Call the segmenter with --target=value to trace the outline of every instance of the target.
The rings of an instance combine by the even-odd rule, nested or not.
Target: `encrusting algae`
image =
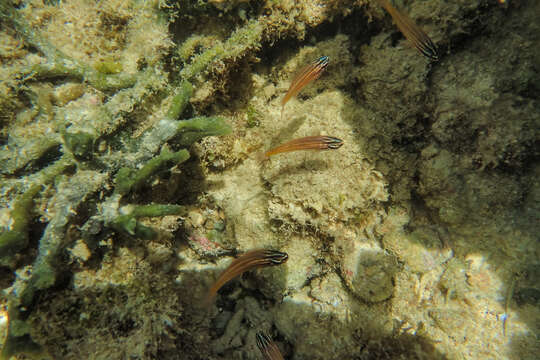
[[[467,2],[362,0],[302,1],[56,1],[9,0],[0,3],[0,191],[0,285],[0,358],[182,358],[228,359],[235,358],[296,359],[336,358],[389,359],[535,359],[540,350],[535,334],[539,331],[538,212],[536,129],[540,120],[536,50],[540,42],[539,3],[534,1],[471,1]],[[399,31],[424,57],[399,46],[387,12]],[[273,159],[263,165],[248,155],[260,150]],[[200,307],[205,301],[215,312]]]

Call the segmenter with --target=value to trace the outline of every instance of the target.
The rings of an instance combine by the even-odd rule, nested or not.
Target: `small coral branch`
[[[175,119],[179,117],[183,112],[188,104],[193,92],[193,88],[192,84],[184,80],[180,85],[175,91],[175,95],[174,96],[170,107],[167,113],[167,118],[171,119]]]
[[[175,96],[167,117],[159,121],[158,124],[144,135],[140,146],[142,154],[154,153],[162,144],[174,138],[177,139],[178,144],[184,146],[188,146],[201,139],[207,136],[217,136],[231,134],[232,128],[220,117],[197,117],[187,120],[182,120],[178,121],[172,120],[182,112],[187,103],[186,95],[187,91],[180,92]]]
[[[146,240],[154,239],[157,235],[154,229],[143,225],[137,221],[138,218],[147,217],[159,217],[169,215],[179,215],[187,212],[183,206],[175,205],[152,204],[150,205],[146,205],[134,206],[131,210],[129,214],[120,215],[111,222],[111,227],[120,232],[139,238]]]
[[[130,87],[134,85],[137,79],[137,75],[125,74],[109,74],[101,73],[89,66],[66,56],[62,56],[51,60],[44,64],[37,64],[24,69],[21,73],[25,80],[34,79],[48,79],[60,77],[67,77],[81,81],[85,81],[93,87],[101,91],[112,91]]]
[[[177,130],[179,138],[178,142],[181,145],[188,146],[201,139],[208,136],[226,135],[232,133],[232,128],[220,117],[196,117],[191,119],[177,122]]]
[[[165,148],[158,156],[150,160],[140,169],[136,170],[125,167],[120,169],[117,174],[115,182],[116,184],[115,192],[123,195],[139,189],[153,176],[166,168],[172,163],[175,165],[179,164],[185,161],[189,158],[189,153],[186,149],[175,152],[171,152]]]
[[[28,227],[32,217],[33,212],[32,209],[34,202],[34,198],[41,189],[41,185],[33,185],[30,189],[25,192],[19,199],[15,201],[11,215],[13,223],[10,230],[4,231],[0,236],[0,264],[7,265],[9,260],[16,254],[27,246],[28,242]]]
[[[58,175],[65,171],[67,167],[73,165],[72,160],[68,157],[64,157],[35,175],[34,183],[14,202],[11,214],[12,221],[12,225],[10,229],[4,231],[0,236],[0,264],[7,265],[13,261],[16,254],[18,253],[28,245],[28,237],[29,225],[34,213],[34,199],[41,190],[43,186],[51,182]]]
[[[169,215],[178,215],[182,214],[186,212],[185,206],[175,205],[153,204],[148,205],[142,205],[133,207],[130,213],[131,216],[135,218],[148,217],[157,217]]]
[[[262,42],[265,26],[261,21],[253,20],[243,27],[238,29],[224,42],[219,42],[215,45],[201,54],[196,56],[192,62],[182,70],[180,74],[184,79],[191,80],[205,70],[209,68],[212,62],[217,62],[229,59],[235,60],[241,57],[251,49],[260,47]]]

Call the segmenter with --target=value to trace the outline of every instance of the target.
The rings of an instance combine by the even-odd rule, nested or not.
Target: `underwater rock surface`
[[[540,221],[540,68],[540,4],[536,1],[393,1],[389,3],[426,32],[438,49],[438,62],[423,56],[398,29],[395,16],[377,0],[239,1],[8,0],[0,3],[0,338],[1,358],[262,359],[255,333],[268,333],[286,359],[535,359],[540,351]],[[203,306],[209,288],[236,256],[261,247],[288,253],[288,262],[247,272],[224,284],[212,304]],[[292,139],[324,134],[344,141],[338,149],[287,152],[264,158],[263,153]],[[322,74],[283,105],[282,100],[296,74],[323,55],[330,59]]]

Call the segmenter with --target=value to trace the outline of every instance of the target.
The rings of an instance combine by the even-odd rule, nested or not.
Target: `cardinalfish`
[[[261,331],[256,333],[256,342],[259,349],[266,360],[284,360],[284,359],[278,347],[268,335]]]
[[[438,49],[426,33],[405,14],[398,10],[390,4],[389,0],[377,0],[380,4],[391,16],[399,29],[402,33],[413,45],[420,53],[434,61],[438,61]]]
[[[322,56],[311,64],[303,68],[300,72],[294,79],[291,84],[286,94],[281,102],[282,107],[281,112],[281,118],[283,118],[283,110],[285,105],[291,98],[296,96],[304,87],[312,81],[318,78],[326,68],[328,64],[329,60],[329,56]]]
[[[206,305],[209,306],[213,301],[219,289],[229,281],[247,271],[258,268],[268,266],[273,266],[282,264],[286,262],[288,258],[288,254],[275,250],[259,249],[250,251],[233,260],[229,267],[222,272],[216,281],[209,290],[206,299]]]
[[[340,148],[343,144],[343,140],[329,136],[319,135],[317,136],[311,136],[295,139],[293,140],[278,146],[268,151],[264,154],[266,158],[276,154],[293,151],[300,150],[321,150],[336,149]]]

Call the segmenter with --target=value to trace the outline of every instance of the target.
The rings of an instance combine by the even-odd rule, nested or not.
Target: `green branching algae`
[[[184,79],[191,80],[212,64],[212,63],[225,61],[228,59],[235,59],[243,56],[248,49],[253,48],[259,48],[264,35],[265,26],[259,21],[253,20],[243,27],[238,29],[224,42],[219,42],[204,52],[194,57],[190,64],[181,71],[181,75]]]
[[[1,175],[10,179],[1,189],[12,197],[4,202],[9,208],[9,225],[0,232],[0,265],[14,268],[21,258],[33,261],[22,254],[34,241],[39,244],[28,278],[18,278],[7,296],[9,317],[8,333],[0,358],[6,359],[19,354],[34,356],[41,354],[43,349],[32,337],[32,330],[28,320],[41,294],[56,284],[60,275],[70,268],[65,262],[65,253],[78,239],[90,243],[117,233],[127,237],[148,240],[158,238],[160,231],[144,224],[142,219],[185,214],[187,210],[179,204],[130,203],[140,198],[134,195],[151,184],[151,180],[190,159],[188,147],[205,137],[230,134],[232,129],[221,116],[200,116],[195,109],[192,119],[186,116],[194,89],[217,69],[224,69],[261,47],[269,28],[269,22],[252,19],[232,32],[227,39],[205,42],[205,50],[198,54],[193,54],[197,46],[184,46],[183,64],[175,71],[176,78],[171,82],[167,76],[164,63],[139,58],[136,67],[127,72],[125,64],[113,57],[87,62],[54,46],[36,25],[30,25],[20,11],[7,0],[0,3],[0,21],[12,30],[22,43],[41,57],[40,61],[27,61],[17,67],[14,83],[31,102],[26,114],[17,114],[20,123],[43,123],[49,134],[22,132],[19,138],[11,137],[0,153]],[[165,103],[161,117],[137,138],[126,138],[125,126],[136,127],[157,103]],[[78,84],[82,101],[65,105],[69,100],[52,100],[58,81]],[[166,18],[156,3],[141,10],[158,24]],[[39,214],[47,222],[39,235],[29,232]],[[76,220],[77,237],[67,235]],[[44,156],[50,152],[54,154],[54,159]],[[100,95],[92,97],[88,89]],[[212,230],[218,237],[222,230]]]
[[[114,229],[120,232],[128,235],[146,240],[153,240],[157,235],[156,231],[153,229],[144,225],[137,221],[138,218],[151,217],[160,217],[168,215],[180,215],[186,212],[184,206],[174,205],[153,204],[147,205],[134,206],[128,214],[118,216],[111,224]]]
[[[192,86],[189,82],[185,81],[173,92],[175,93],[166,116],[153,128],[148,131],[143,135],[141,143],[137,145],[139,146],[141,155],[146,156],[154,153],[159,149],[160,145],[172,139],[176,139],[179,144],[184,146],[188,146],[201,139],[206,136],[217,136],[230,134],[232,130],[230,126],[220,117],[196,117],[191,119],[175,121],[184,111],[188,105],[188,101],[192,93]]]
[[[115,191],[120,194],[124,195],[132,191],[137,191],[145,184],[147,180],[160,171],[168,167],[171,163],[175,165],[179,164],[185,161],[189,158],[189,152],[186,150],[181,150],[177,152],[171,152],[165,149],[164,148],[160,155],[148,161],[141,169],[137,170],[126,168],[120,168],[116,177],[116,186]]]
[[[14,255],[27,246],[28,240],[28,227],[32,217],[32,209],[34,202],[34,198],[41,189],[41,185],[34,185],[22,195],[19,199],[15,201],[11,215],[13,222],[11,229],[3,232],[0,236],[0,263],[7,266],[9,258],[10,260]]]
[[[232,130],[230,126],[224,122],[222,118],[218,117],[198,117],[187,120],[178,122],[177,129],[179,138],[178,142],[182,145],[187,146],[205,137],[210,136],[225,135],[230,134]]]
[[[15,255],[28,246],[28,236],[29,226],[34,214],[34,199],[39,193],[43,187],[53,181],[55,177],[63,172],[67,168],[72,165],[71,160],[67,157],[46,168],[34,176],[34,183],[18,199],[14,201],[11,217],[13,221],[11,228],[1,233],[0,238],[0,264],[6,266],[12,263],[15,259]]]
[[[33,354],[40,348],[30,337],[30,329],[27,323],[25,322],[31,310],[37,292],[48,288],[55,284],[58,273],[62,267],[61,262],[61,253],[69,243],[69,237],[66,237],[66,232],[69,222],[76,214],[75,210],[88,196],[96,191],[104,182],[106,176],[92,171],[80,171],[60,182],[51,211],[57,214],[49,222],[39,242],[38,255],[33,265],[33,270],[29,279],[19,287],[19,294],[10,297],[9,308],[9,320],[8,335],[1,354],[0,359],[7,359],[15,353],[32,349]],[[42,178],[51,179],[58,175],[60,171],[70,164],[69,159],[63,159],[50,166],[54,169],[48,169]]]
[[[183,81],[180,85],[175,91],[175,95],[172,100],[172,103],[167,113],[167,118],[171,119],[175,119],[182,115],[188,104],[190,98],[193,92],[193,88],[192,84],[187,81]]]
[[[38,253],[28,279],[19,281],[16,292],[9,294],[9,318],[8,333],[0,358],[7,359],[16,354],[35,355],[41,353],[41,346],[32,339],[30,326],[27,322],[39,292],[48,289],[56,283],[59,274],[67,268],[61,255],[76,239],[66,235],[69,226],[81,208],[85,209],[86,201],[112,183],[114,191],[87,217],[87,223],[100,224],[105,232],[115,232],[128,236],[147,240],[156,238],[158,231],[141,223],[140,218],[185,214],[184,206],[174,204],[124,204],[129,195],[140,190],[159,174],[188,160],[190,156],[188,149],[170,151],[166,143],[185,148],[206,136],[230,134],[232,128],[220,117],[200,116],[185,120],[177,120],[184,114],[193,92],[193,86],[188,80],[204,70],[220,52],[217,47],[212,55],[206,55],[173,85],[169,85],[157,68],[147,68],[135,74],[124,73],[120,64],[107,62],[91,66],[68,56],[56,48],[29,26],[14,8],[3,2],[0,6],[0,19],[9,24],[26,43],[44,56],[48,61],[20,68],[19,79],[21,84],[46,80],[64,79],[83,82],[97,90],[107,92],[110,97],[107,102],[73,111],[57,110],[51,106],[34,112],[54,121],[53,134],[44,138],[30,138],[13,145],[26,149],[35,139],[35,151],[22,151],[4,150],[0,160],[6,164],[1,173],[8,176],[22,168],[27,167],[27,175],[15,181],[13,187],[21,194],[11,201],[11,225],[0,234],[0,265],[13,267],[20,253],[29,246],[29,231],[36,214],[36,202],[48,200],[40,198],[46,185],[55,192],[48,208],[48,222],[39,240]],[[163,119],[137,139],[129,142],[117,138],[124,133],[118,130],[129,120],[129,115],[151,96],[159,100],[158,94],[166,94],[167,88],[173,96]],[[50,165],[36,170],[28,166],[51,148],[61,151],[60,158]],[[126,144],[111,154],[97,151],[98,143],[104,140]],[[83,224],[80,228],[82,238],[91,241],[97,234],[90,225]],[[99,164],[100,170],[90,170]],[[69,174],[63,175],[68,168],[72,169]]]

